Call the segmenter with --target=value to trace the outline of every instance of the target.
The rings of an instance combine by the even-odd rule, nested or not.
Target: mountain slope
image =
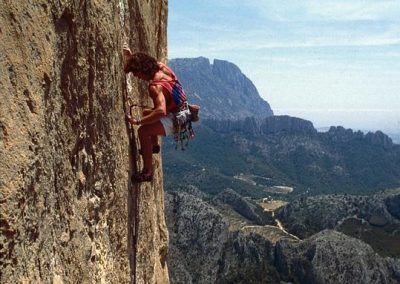
[[[210,198],[192,188],[188,191],[170,192],[166,193],[166,215],[167,223],[170,233],[170,256],[169,269],[172,283],[282,283],[282,281],[293,283],[354,283],[355,278],[360,283],[397,283],[400,279],[400,259],[385,257],[376,254],[373,247],[354,237],[332,230],[324,230],[303,240],[296,239],[274,226],[269,225],[261,226],[254,225],[241,215],[244,211],[236,211],[236,218],[232,213],[226,214],[228,210],[219,203],[208,202]],[[235,206],[226,205],[233,211]],[[241,202],[248,202],[243,197]]]
[[[173,186],[179,183],[187,183],[196,185],[202,190],[212,193],[218,193],[228,186],[242,194],[260,198],[278,190],[277,186],[288,186],[294,188],[293,195],[309,192],[309,194],[346,192],[351,193],[370,193],[390,187],[400,186],[400,146],[393,144],[389,138],[381,132],[364,134],[339,127],[332,127],[327,133],[318,133],[313,127],[311,122],[291,117],[271,116],[262,121],[251,119],[236,121],[225,121],[207,120],[197,127],[197,136],[191,143],[186,152],[174,151],[172,140],[165,140],[164,151],[164,167],[167,186]]]
[[[367,196],[341,195],[321,195],[298,199],[277,210],[276,215],[289,232],[301,238],[305,238],[325,229],[334,229],[360,239],[371,245],[380,255],[400,258],[400,189],[390,190]]]

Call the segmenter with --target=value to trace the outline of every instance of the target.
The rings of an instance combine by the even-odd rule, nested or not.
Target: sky
[[[237,65],[241,70],[256,86],[260,94],[270,105],[276,115],[289,115],[311,120],[316,128],[340,125],[355,130],[372,131],[381,130],[388,133],[400,133],[400,0],[326,0],[322,1],[312,0],[245,0],[169,0],[168,23],[168,58],[208,57],[212,63],[213,58],[227,60]]]

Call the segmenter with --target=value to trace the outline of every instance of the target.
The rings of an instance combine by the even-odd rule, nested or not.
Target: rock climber
[[[144,53],[132,53],[129,48],[124,47],[123,51],[124,57],[124,69],[125,73],[131,72],[135,77],[149,82],[148,89],[148,94],[152,100],[154,107],[151,109],[144,109],[142,119],[136,119],[127,114],[126,117],[129,122],[134,125],[139,125],[138,134],[141,148],[139,151],[142,155],[144,164],[143,169],[140,174],[135,175],[131,178],[136,182],[152,181],[153,176],[152,157],[152,153],[159,153],[160,147],[158,140],[158,135],[166,136],[174,133],[173,113],[179,111],[179,106],[186,101],[186,96],[174,72],[166,65],[158,61],[154,58]]]

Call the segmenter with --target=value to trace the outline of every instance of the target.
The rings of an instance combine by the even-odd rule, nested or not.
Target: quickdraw
[[[135,107],[145,108],[149,108],[149,106],[145,105],[138,104],[134,104],[132,99],[131,98],[127,98],[127,103],[129,107],[129,112],[131,116],[133,115],[132,110]]]
[[[185,103],[181,108],[180,112],[173,113],[174,121],[174,126],[175,130],[174,137],[176,143],[175,148],[177,151],[179,143],[182,151],[189,145],[189,140],[194,138],[195,134],[193,129],[192,126],[192,115],[189,109],[187,102],[185,102]]]

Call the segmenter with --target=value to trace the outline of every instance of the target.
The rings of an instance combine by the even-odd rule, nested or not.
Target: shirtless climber
[[[158,135],[166,136],[174,133],[173,113],[181,110],[184,103],[186,103],[186,96],[174,72],[166,65],[158,61],[154,58],[144,53],[132,53],[129,48],[124,47],[123,51],[124,55],[124,69],[125,73],[131,72],[135,77],[149,82],[148,89],[148,94],[152,100],[154,105],[153,109],[145,109],[143,112],[143,117],[139,119],[132,118],[130,115],[126,115],[129,122],[134,125],[139,125],[138,134],[141,148],[140,153],[142,154],[144,166],[140,174],[134,176],[133,181],[138,182],[151,181],[153,177],[152,153],[157,153],[161,150],[158,141]]]

